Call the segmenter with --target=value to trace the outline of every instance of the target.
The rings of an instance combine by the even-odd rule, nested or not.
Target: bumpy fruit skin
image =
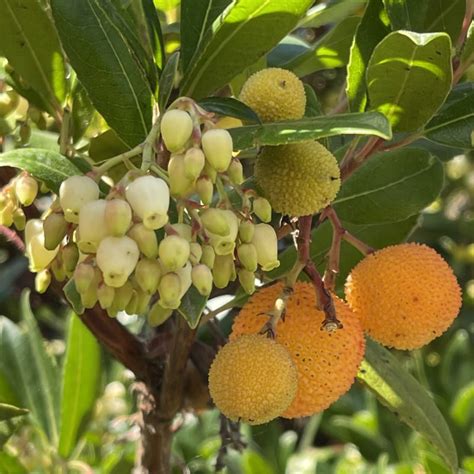
[[[340,187],[340,171],[335,157],[322,145],[313,140],[294,144],[270,147],[265,147],[256,162],[255,169],[256,181],[263,194],[269,201],[274,211],[284,214],[297,217],[317,213],[333,201]]]
[[[338,318],[343,323],[343,328],[330,333],[320,329],[324,318],[324,313],[316,308],[314,288],[308,283],[299,282],[295,285],[293,295],[288,299],[284,321],[280,320],[276,329],[276,341],[287,349],[297,368],[298,374],[298,389],[294,401],[282,415],[286,418],[305,417],[324,410],[344,394],[352,385],[364,353],[365,343],[362,329],[357,317],[343,301],[334,296],[335,306]],[[232,330],[231,341],[243,334],[257,334],[269,318],[265,313],[272,309],[276,298],[281,294],[282,284],[276,284],[260,290],[249,300],[235,319]]]
[[[279,68],[269,68],[257,72],[250,77],[245,83],[240,94],[240,100],[253,109],[259,116],[263,122],[270,122],[303,118],[305,112],[306,98],[303,84],[293,72]]]
[[[407,243],[384,248],[366,257],[353,269],[346,282],[345,292],[348,303],[360,318],[364,330],[373,338],[386,346],[404,350],[418,348],[428,343],[446,331],[458,314],[461,306],[461,291],[452,270],[443,258],[434,250],[427,246],[414,243]]]
[[[286,349],[281,345],[263,335],[254,334],[236,338],[221,348],[211,366],[209,373],[209,388],[211,396],[216,406],[225,416],[234,421],[240,420],[253,425],[265,423],[281,415],[288,407],[294,398],[297,387],[297,371]]]

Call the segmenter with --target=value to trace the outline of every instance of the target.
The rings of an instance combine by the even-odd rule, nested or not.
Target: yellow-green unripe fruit
[[[240,100],[253,109],[259,116],[263,122],[272,122],[277,121],[299,119],[303,117],[306,105],[306,98],[303,84],[293,72],[279,68],[269,68],[259,71],[254,74],[247,80],[242,89],[240,95]]]
[[[161,130],[161,135],[167,149],[171,152],[178,152],[184,147],[192,135],[193,125],[192,119],[188,113],[184,111],[175,109],[167,111],[162,117],[160,126]]]
[[[224,129],[212,129],[205,132],[202,136],[202,146],[206,159],[217,172],[225,172],[228,168],[232,159],[233,143],[230,133]]]
[[[331,203],[335,198],[340,187],[340,171],[335,157],[322,145],[314,140],[294,144],[270,147],[265,147],[257,159],[255,167],[255,173],[256,181],[263,194],[269,201],[274,211],[287,215],[298,217],[316,213]]]

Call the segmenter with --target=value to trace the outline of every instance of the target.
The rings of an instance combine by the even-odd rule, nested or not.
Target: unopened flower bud
[[[13,223],[17,230],[21,231],[24,230],[26,223],[26,217],[24,212],[22,208],[19,207],[14,211],[13,216]]]
[[[20,141],[22,145],[26,145],[29,143],[31,136],[31,126],[26,122],[24,122],[20,124],[19,133]]]
[[[124,310],[130,301],[132,297],[134,290],[132,284],[127,280],[124,285],[115,289],[115,294],[114,298],[113,305],[116,308],[120,311]]]
[[[76,266],[79,259],[79,251],[77,245],[70,241],[67,245],[62,248],[61,255],[65,271],[68,273],[73,272]]]
[[[180,299],[182,298],[192,285],[192,266],[189,261],[188,263],[187,261],[186,265],[179,269],[175,272],[178,276],[180,279],[181,284],[181,288]]]
[[[51,213],[46,218],[43,223],[44,232],[45,238],[45,247],[49,250],[53,250],[61,243],[65,236],[67,231],[67,223],[65,219],[63,214]]]
[[[78,264],[74,272],[74,277],[73,275],[74,282],[76,289],[80,294],[84,294],[92,283],[94,279],[95,275],[94,268],[90,263],[82,263]]]
[[[132,211],[130,205],[125,200],[119,199],[114,199],[106,201],[105,213],[104,216],[107,233],[114,236],[121,236],[125,234],[131,225],[132,217]]]
[[[253,200],[253,211],[261,221],[266,223],[271,221],[272,211],[271,205],[267,199],[260,197]]]
[[[207,160],[204,167],[204,168],[200,176],[204,176],[210,179],[213,184],[215,184],[217,179],[217,171]]]
[[[98,292],[99,282],[101,278],[101,274],[99,269],[95,268],[94,271],[94,275],[93,279],[91,283],[85,292],[81,294],[81,301],[84,307],[88,309],[93,308],[96,304],[98,300]]]
[[[36,180],[31,176],[27,174],[21,174],[15,181],[15,193],[20,203],[24,206],[28,206],[32,204],[36,198],[38,191],[38,184]]]
[[[248,243],[251,242],[254,234],[254,225],[252,222],[248,221],[241,221],[239,227],[239,236],[240,240],[244,243]]]
[[[171,235],[164,238],[159,245],[159,257],[162,264],[167,270],[174,271],[184,266],[187,261],[188,261],[190,253],[190,246],[187,240],[177,235]]]
[[[35,288],[37,292],[41,294],[46,292],[51,282],[51,274],[49,270],[46,269],[41,271],[35,276]]]
[[[138,301],[138,293],[136,289],[134,289],[132,293],[132,296],[129,302],[125,308],[125,312],[130,315],[136,314],[137,313]]]
[[[221,289],[226,287],[229,283],[235,270],[233,256],[231,255],[216,255],[215,262],[212,271],[214,284],[216,287]]]
[[[134,240],[137,244],[140,251],[142,253],[148,258],[154,258],[158,256],[158,243],[156,235],[154,231],[145,227],[143,223],[140,223],[133,226],[128,233],[128,236]]]
[[[71,176],[61,183],[59,194],[60,205],[64,212],[66,220],[75,224],[79,223],[79,212],[83,205],[91,201],[97,200],[99,197],[99,188],[96,182],[91,178],[87,176]]]
[[[258,259],[258,263],[264,271],[269,271],[281,265],[278,259],[278,244],[276,232],[269,224],[257,224],[255,227],[255,233],[252,242],[257,250]]]
[[[170,228],[179,236],[183,238],[188,241],[190,241],[192,237],[192,228],[190,225],[182,223],[176,223],[171,225],[170,224]],[[171,235],[173,235],[173,232],[167,232]]]
[[[226,210],[221,212],[223,212],[229,225],[229,233],[224,237],[214,234],[210,232],[207,232],[209,239],[210,244],[212,245],[215,251],[216,255],[225,255],[232,254],[234,250],[235,246],[235,242],[238,234],[239,222],[237,217],[231,210]]]
[[[255,291],[255,277],[254,273],[249,271],[245,269],[240,269],[238,273],[238,275],[239,281],[242,287],[247,294],[252,295]]]
[[[60,257],[56,257],[52,262],[50,266],[50,270],[51,270],[56,281],[60,282],[64,281],[66,277],[66,273],[62,262],[59,258]]]
[[[83,205],[79,213],[79,222],[78,233],[79,237],[78,242],[78,246],[82,253],[92,253],[96,252],[99,244],[107,235],[107,229],[104,222],[105,216],[105,211],[107,202],[104,200],[94,200]]]
[[[200,260],[200,264],[201,263],[207,266],[211,269],[213,268],[215,261],[215,252],[212,246],[208,245],[204,245],[203,247],[202,245],[202,255]]]
[[[168,169],[170,192],[173,197],[178,198],[184,198],[194,191],[194,180],[187,177],[185,173],[185,164],[183,155],[177,154],[176,155],[172,155],[168,164]]]
[[[43,226],[41,220],[28,221],[25,232],[26,253],[29,259],[30,267],[30,271],[37,272],[46,268],[57,255],[59,248],[52,250],[45,249]]]
[[[257,269],[257,251],[254,245],[250,243],[242,243],[237,249],[237,254],[240,262],[245,269],[251,272],[255,272]]]
[[[153,176],[147,175],[138,178],[129,184],[126,189],[126,197],[135,214],[141,219],[146,228],[154,230],[162,227],[168,222],[169,194],[169,190],[165,181],[159,178]]]
[[[205,229],[213,234],[220,236],[227,236],[230,232],[230,228],[229,219],[226,213],[226,211],[222,209],[210,208],[200,213],[200,218],[203,225]]]
[[[190,245],[190,255],[189,259],[192,265],[196,265],[199,263],[202,256],[202,248],[200,244],[196,242],[191,242]]]
[[[8,194],[2,190],[0,190],[0,212],[2,212],[10,201],[10,198]]]
[[[39,219],[31,219],[27,221],[24,232],[25,244],[27,250],[31,240],[33,236],[43,233],[43,222]]]
[[[205,157],[203,151],[199,148],[194,147],[189,149],[188,149],[184,156],[184,171],[187,178],[193,181],[197,179],[200,175],[204,167],[205,163]]]
[[[164,323],[173,314],[173,310],[168,308],[164,308],[159,302],[156,302],[151,308],[147,316],[148,324],[152,327],[156,327]]]
[[[227,173],[229,177],[231,182],[236,185],[240,185],[243,183],[244,179],[243,167],[241,162],[237,158],[233,158],[231,162],[227,171]]]
[[[99,267],[103,271],[104,280],[106,284],[115,288],[123,286],[133,271],[138,261],[139,255],[139,250],[137,245],[134,240],[126,236],[121,237],[107,237],[101,241],[97,250],[96,260]]]
[[[97,291],[97,295],[100,307],[103,309],[106,309],[111,307],[114,301],[115,295],[115,289],[106,285],[103,283],[99,285]]]
[[[213,195],[213,184],[210,178],[203,176],[197,180],[196,185],[196,190],[201,201],[203,205],[209,205],[212,203]]]
[[[137,301],[136,314],[142,315],[143,314],[147,312],[147,308],[148,308],[152,295],[146,292],[139,290],[137,292]]]
[[[137,264],[135,270],[135,279],[138,284],[143,291],[152,294],[157,290],[159,281],[161,276],[161,268],[159,263],[157,260],[147,259],[141,259]]]
[[[218,172],[225,172],[229,166],[232,156],[233,147],[232,138],[228,131],[224,129],[212,129],[205,132],[202,136],[202,147],[206,157],[209,162]]]
[[[6,227],[10,227],[13,223],[13,219],[14,213],[16,209],[15,204],[11,201],[9,201],[0,213],[0,225],[2,225]]]
[[[186,144],[192,135],[193,127],[193,122],[189,114],[182,110],[175,109],[166,111],[161,120],[160,129],[162,138],[167,149],[171,152],[176,152],[181,150]]]
[[[161,306],[164,308],[172,309],[176,309],[179,307],[181,300],[181,281],[179,276],[175,273],[166,273],[161,279],[159,285],[159,291],[160,297],[159,301]]]
[[[213,276],[211,270],[206,265],[202,264],[197,264],[192,269],[192,282],[201,295],[207,296],[212,292]]]

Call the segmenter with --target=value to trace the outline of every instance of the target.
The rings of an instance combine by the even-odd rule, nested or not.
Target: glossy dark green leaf
[[[425,127],[424,134],[429,139],[442,144],[461,148],[470,149],[474,148],[474,140],[473,136],[474,124],[474,83],[470,82],[459,85],[453,90],[443,106]]]
[[[193,59],[197,57],[212,35],[212,24],[231,2],[231,0],[181,0],[181,19],[180,26],[181,48],[181,62],[183,71],[186,73],[193,62]]]
[[[216,113],[225,116],[235,117],[249,123],[260,123],[260,120],[257,114],[248,106],[236,99],[228,97],[211,97],[202,99],[197,103],[207,111]]]
[[[351,47],[356,29],[361,18],[353,16],[345,19],[331,30],[308,51],[285,64],[285,67],[292,70],[295,74],[301,77],[308,75],[320,70],[343,67],[347,64]]]
[[[60,111],[62,103],[67,93],[66,70],[62,51],[56,31],[46,12],[38,1],[20,2],[16,0],[0,0],[0,29],[2,38],[0,42],[0,56],[5,56],[16,71],[45,101],[48,111],[54,114]]]
[[[63,46],[73,67],[97,110],[101,113],[108,123],[129,146],[134,146],[144,140],[151,126],[153,96],[145,73],[135,57],[123,28],[116,20],[109,0],[87,0],[79,2],[71,2],[67,0],[52,0],[51,4],[55,22],[59,32]]]
[[[385,114],[390,121],[394,131],[415,131],[425,124],[442,105],[451,87],[452,77],[451,54],[451,42],[449,36],[444,33],[431,33],[421,34],[404,31],[398,31],[390,34],[380,42],[373,52],[367,71],[368,93],[371,107]]]
[[[271,49],[296,26],[299,20],[311,4],[311,0],[294,0],[290,3],[286,0],[240,0],[229,8],[213,24],[212,35],[202,48],[185,79],[182,89],[183,94],[198,99],[209,95],[227,83],[237,74],[253,64]]]
[[[450,35],[452,42],[455,43],[460,33],[465,12],[466,0],[383,0],[393,29],[398,30],[403,29],[421,33],[430,32],[444,32]]]
[[[8,420],[15,417],[22,416],[28,413],[30,411],[29,410],[22,408],[16,407],[16,406],[0,402],[0,421]]]
[[[43,149],[29,148],[12,150],[6,153],[0,154],[0,166],[9,166],[18,168],[29,172],[36,178],[43,182],[52,190],[57,193],[61,182],[70,176],[83,174],[68,158],[58,153]]]
[[[412,428],[417,431],[429,441],[448,464],[453,472],[458,470],[458,459],[455,445],[447,423],[431,397],[423,386],[410,374],[403,368],[396,358],[389,351],[368,338],[366,348],[365,358],[361,365],[357,379],[374,392],[380,401]]]
[[[158,99],[160,111],[164,111],[167,107],[168,103],[170,97],[174,86],[179,64],[179,59],[180,53],[175,51],[170,57],[166,63],[161,75],[159,86],[159,99]]]
[[[81,314],[84,312],[84,307],[81,300],[81,297],[77,290],[73,279],[70,279],[63,288],[63,292],[67,300],[76,314]]]
[[[100,387],[101,369],[101,354],[100,347],[97,341],[77,315],[70,314],[69,327],[66,345],[66,353],[63,368],[61,406],[61,425],[58,452],[65,458],[69,457],[73,449],[87,426],[87,422],[94,407]]]
[[[366,70],[371,56],[374,49],[381,40],[390,32],[389,21],[384,8],[382,0],[369,0],[363,17],[358,27],[351,47],[349,61],[347,68],[347,80],[346,91],[349,102],[350,110],[354,112],[365,110],[367,99]]]
[[[72,134],[73,142],[76,143],[83,136],[91,121],[95,113],[95,109],[87,93],[82,84],[78,83],[77,84],[72,94],[72,111],[71,115],[72,121]]]
[[[264,145],[277,145],[304,141],[305,140],[316,139],[343,134],[358,135],[372,135],[387,139],[391,137],[391,131],[387,120],[381,113],[369,113],[343,114],[328,117],[312,117],[294,121],[270,123],[261,125],[253,125],[230,129],[234,144],[234,149],[239,150]]]
[[[191,286],[187,293],[183,296],[180,307],[177,311],[182,315],[192,329],[194,329],[198,326],[200,319],[208,301],[208,297],[201,295],[194,286]]]
[[[152,0],[142,0],[143,9],[148,25],[148,32],[155,62],[160,71],[163,67],[165,58],[164,44],[162,32],[160,23],[157,11]]]
[[[340,218],[345,221],[357,224],[364,224],[400,221],[406,219],[412,215],[417,214],[436,199],[444,185],[444,171],[441,162],[427,151],[422,149],[404,148],[378,154],[372,157],[345,181],[333,204]]]
[[[307,14],[300,22],[298,26],[303,27],[318,28],[318,27],[332,23],[338,23],[348,16],[353,14],[367,3],[367,0],[333,0],[335,1],[319,2],[307,12]]]

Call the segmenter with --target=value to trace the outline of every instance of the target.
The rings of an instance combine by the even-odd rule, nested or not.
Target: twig
[[[20,252],[24,253],[25,251],[25,246],[22,240],[18,234],[13,230],[5,226],[1,225],[0,226],[0,234],[5,236],[5,238],[15,246]]]
[[[341,165],[341,180],[345,180],[358,168],[366,161],[366,159],[383,146],[384,140],[378,137],[371,137],[363,147],[356,153],[348,159],[344,161]]]

